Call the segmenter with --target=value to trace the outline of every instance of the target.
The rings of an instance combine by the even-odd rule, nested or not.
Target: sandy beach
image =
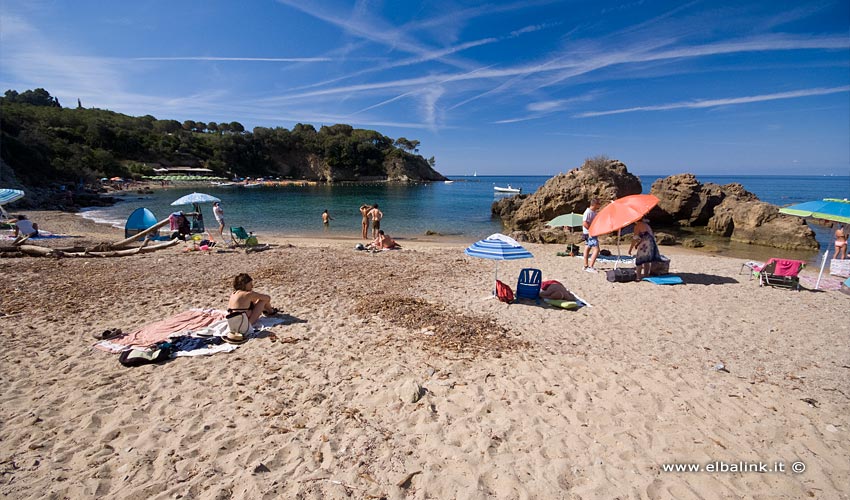
[[[508,305],[490,298],[495,262],[464,256],[462,243],[403,240],[404,250],[372,253],[354,251],[355,239],[296,239],[260,234],[260,241],[274,244],[269,251],[182,252],[183,246],[121,258],[1,258],[0,292],[0,496],[8,498],[182,498],[219,499],[302,498],[575,499],[850,498],[850,297],[835,291],[795,291],[761,286],[740,272],[742,260],[662,246],[683,286],[658,286],[647,283],[608,283],[602,274],[584,273],[579,258],[555,256],[561,246],[528,244],[536,258],[498,263],[499,278],[514,287],[520,268],[541,268],[544,280],[556,279],[592,306],[570,311],[528,301]],[[257,290],[271,295],[286,321],[268,335],[250,340],[232,353],[174,359],[161,364],[126,369],[113,354],[94,349],[94,334],[113,327],[128,332],[191,308],[225,309],[234,274],[251,273]],[[123,232],[64,212],[28,211],[45,230],[70,236],[38,243],[56,247],[122,240]],[[785,471],[679,472],[664,470],[675,463],[723,468],[743,462]]]

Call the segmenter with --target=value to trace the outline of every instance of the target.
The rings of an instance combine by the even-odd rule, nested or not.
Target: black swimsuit
[[[228,308],[227,311],[229,314],[238,313],[248,313],[252,311],[254,307],[254,303],[248,308],[236,308],[234,309]]]

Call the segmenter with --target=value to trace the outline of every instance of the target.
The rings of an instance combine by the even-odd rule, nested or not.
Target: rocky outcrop
[[[619,161],[602,158],[596,158],[587,161],[580,167],[550,179],[534,193],[527,196],[516,196],[497,201],[493,205],[491,211],[502,219],[507,231],[522,231],[529,241],[548,242],[554,239],[559,243],[570,242],[569,234],[562,229],[546,228],[545,223],[558,215],[574,212],[582,214],[593,197],[605,201],[633,194],[639,194],[642,190],[639,178],[628,172],[626,165]]]
[[[778,214],[778,207],[758,200],[757,196],[747,191],[741,184],[735,183],[721,186],[713,183],[700,183],[693,174],[677,174],[654,182],[650,192],[659,198],[659,205],[649,213],[654,225],[683,226],[705,226],[709,231],[739,242],[789,249],[818,249],[813,231],[800,218]]]
[[[763,202],[738,183],[723,185],[699,182],[693,174],[679,174],[655,181],[650,192],[659,198],[659,204],[648,214],[654,228],[700,227],[739,242],[786,249],[813,250],[818,248],[814,233],[801,218],[780,214],[776,206]],[[592,197],[598,197],[604,204],[613,199],[642,192],[639,179],[628,172],[626,166],[620,161],[597,158],[585,162],[582,167],[551,178],[534,194],[510,197],[494,203],[491,212],[502,219],[505,230],[518,240],[545,243],[576,243],[581,232],[571,233],[559,228],[547,228],[544,223],[558,215],[573,212],[582,213]],[[661,244],[676,244],[675,236],[664,233]],[[698,247],[702,242],[685,239],[682,244]]]
[[[425,159],[420,156],[414,156],[406,155],[401,157],[395,156],[390,156],[385,159],[383,164],[386,172],[387,181],[404,182],[424,180],[429,181],[442,181],[447,179],[442,175],[433,169]]]
[[[420,156],[408,155],[388,155],[383,161],[380,168],[367,172],[357,169],[342,167],[336,167],[329,165],[326,159],[314,154],[293,150],[285,153],[271,156],[272,164],[276,175],[289,178],[312,180],[323,182],[381,181],[396,182],[439,181],[446,180],[445,176],[434,170],[426,160]]]
[[[802,250],[818,250],[818,244],[815,239],[815,234],[802,218],[780,214],[777,206],[759,201],[742,201],[730,196],[714,209],[714,214],[709,220],[706,227],[710,231],[730,238],[734,241],[750,244],[755,244],[785,249]]]
[[[741,184],[735,183],[722,186],[712,183],[700,183],[693,174],[678,174],[654,181],[650,193],[659,198],[659,205],[650,213],[650,217],[655,223],[666,224],[674,224],[682,226],[704,226],[714,214],[714,210],[725,200],[730,198],[741,201],[757,201],[758,199],[754,194],[746,191]]]

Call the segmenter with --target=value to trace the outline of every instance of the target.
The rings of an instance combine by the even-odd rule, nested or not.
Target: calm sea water
[[[495,193],[493,186],[510,186],[522,188],[522,193],[532,193],[548,180],[550,176],[453,176],[454,183],[425,183],[406,185],[376,183],[372,185],[357,184],[247,188],[206,186],[189,188],[175,187],[157,191],[151,195],[124,194],[124,200],[115,206],[85,210],[84,217],[121,227],[134,208],[147,207],[161,220],[173,211],[180,209],[189,210],[190,206],[176,207],[169,205],[174,200],[193,191],[201,191],[221,198],[227,225],[243,226],[261,236],[264,231],[293,237],[304,236],[359,237],[361,217],[358,208],[363,203],[378,203],[385,216],[381,227],[391,236],[406,239],[423,238],[427,230],[455,239],[471,242],[502,230],[500,219],[491,217],[490,210],[493,201],[503,196]],[[829,197],[850,198],[850,177],[792,176],[699,176],[700,181],[722,184],[738,182],[762,200],[779,206]],[[207,228],[217,228],[210,204],[202,205]],[[829,231],[814,227],[822,246],[832,244]],[[652,182],[664,176],[641,176],[644,192],[649,192]],[[333,218],[327,231],[322,227],[321,214],[326,208]]]

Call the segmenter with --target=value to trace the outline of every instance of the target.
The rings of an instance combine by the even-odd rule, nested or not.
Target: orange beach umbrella
[[[627,196],[618,199],[601,209],[593,220],[589,228],[589,234],[593,237],[619,230],[631,224],[644,217],[652,208],[658,204],[659,200],[656,196],[649,194],[640,194]]]

